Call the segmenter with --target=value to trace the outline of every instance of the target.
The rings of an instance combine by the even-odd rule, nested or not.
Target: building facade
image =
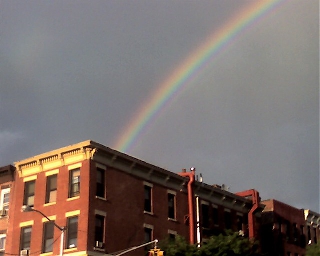
[[[183,236],[192,243],[201,243],[211,235],[221,233],[227,228],[246,236],[258,237],[257,226],[255,231],[249,227],[251,221],[257,222],[263,206],[242,194],[234,194],[218,186],[205,184],[196,179],[195,169],[174,173],[114,150],[92,141],[85,141],[79,143],[38,155],[15,163],[15,180],[12,188],[14,195],[10,202],[10,220],[8,224],[6,253],[13,255],[99,255],[105,255],[119,251],[157,239],[161,240],[178,235]],[[140,255],[144,253],[145,247],[127,254],[131,255]]]
[[[304,256],[306,252],[306,245],[307,245],[304,213],[303,209],[298,209],[294,207],[273,199],[261,201],[265,206],[265,207],[262,213],[262,220],[261,224],[262,228],[262,251],[267,255],[278,256]]]

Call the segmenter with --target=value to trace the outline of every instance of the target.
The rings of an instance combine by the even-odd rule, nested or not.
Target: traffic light
[[[164,251],[158,251],[157,254],[157,256],[164,256]]]
[[[149,256],[164,256],[164,252],[159,249],[155,248],[156,249],[150,249],[148,255]]]

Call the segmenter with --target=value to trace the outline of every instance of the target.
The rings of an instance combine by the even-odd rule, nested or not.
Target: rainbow
[[[211,61],[229,45],[246,29],[252,24],[260,19],[272,10],[273,10],[285,0],[254,0],[245,8],[230,20],[218,31],[213,34],[178,66],[165,81],[156,88],[158,88],[153,95],[139,110],[117,139],[117,140],[113,148],[123,152],[127,152],[142,134],[142,132],[165,106],[179,93],[188,82],[192,79]]]

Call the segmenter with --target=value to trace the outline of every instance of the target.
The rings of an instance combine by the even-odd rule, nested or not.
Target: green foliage
[[[212,236],[209,240],[204,243],[198,248],[197,245],[191,245],[183,238],[179,236],[176,237],[175,241],[171,241],[167,240],[160,243],[161,250],[165,251],[165,256],[256,256],[260,255],[256,252],[257,248],[257,245],[248,239],[241,236],[237,233],[228,232],[225,235],[221,234],[217,236]]]
[[[309,245],[307,247],[307,251],[306,256],[319,256],[320,254],[320,244],[318,243],[319,244],[315,244]]]
[[[160,242],[159,247],[164,251],[166,256],[191,256],[196,255],[197,249],[198,248],[194,245],[190,245],[184,238],[180,236],[176,236],[175,240],[174,241],[170,240],[169,239],[162,242]]]

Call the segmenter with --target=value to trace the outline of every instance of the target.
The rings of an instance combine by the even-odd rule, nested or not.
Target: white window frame
[[[6,234],[0,234],[0,240],[4,241],[3,242],[2,244],[0,243],[0,252],[6,251],[5,250],[6,238]],[[1,246],[2,245],[2,248]]]
[[[10,188],[6,188],[1,190],[0,201],[1,199],[0,204],[0,210],[3,210],[4,207],[8,207],[7,208],[9,207],[9,202],[4,203],[4,196],[7,194],[9,194],[10,197]]]

